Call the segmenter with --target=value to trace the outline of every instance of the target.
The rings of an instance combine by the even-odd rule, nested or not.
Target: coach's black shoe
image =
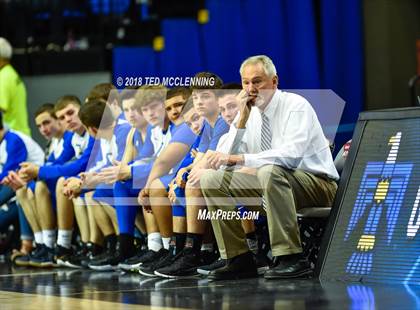
[[[196,251],[188,247],[183,249],[180,253],[175,256],[171,264],[165,267],[157,269],[155,272],[155,274],[161,277],[170,278],[175,278],[192,277],[198,275],[197,268],[203,264],[200,258],[200,252]]]
[[[282,259],[278,257],[274,259],[274,263],[272,267],[271,267],[265,272],[264,277],[266,279],[279,279],[302,278],[306,278],[312,275],[313,272],[308,261],[300,255],[294,255],[290,258],[286,259]]]
[[[207,276],[211,271],[218,269],[225,266],[227,260],[220,257],[219,259],[210,264],[202,266],[196,269],[199,274]]]
[[[231,279],[252,278],[258,276],[257,267],[252,252],[247,252],[234,257],[227,260],[225,266],[215,270],[211,271],[208,275],[208,279],[213,280],[226,280]]]

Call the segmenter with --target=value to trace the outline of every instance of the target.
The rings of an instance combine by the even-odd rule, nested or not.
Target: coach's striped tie
[[[262,120],[261,133],[261,150],[264,151],[271,149],[272,134],[268,117],[262,112],[261,115]],[[266,210],[267,204],[265,199],[263,195],[262,200],[262,206],[264,210]]]
[[[264,151],[271,149],[272,134],[268,117],[262,112],[261,115],[262,120],[261,133],[261,150]]]

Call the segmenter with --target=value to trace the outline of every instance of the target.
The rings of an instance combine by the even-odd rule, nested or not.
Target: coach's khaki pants
[[[258,169],[256,175],[221,170],[215,171],[210,171],[201,177],[201,187],[210,212],[215,212],[219,209],[230,211],[236,211],[235,206],[244,205],[249,210],[256,210],[263,211],[261,204],[261,196],[264,196],[272,252],[273,256],[278,256],[302,252],[296,210],[307,207],[331,207],[338,186],[334,181],[316,176],[302,170],[290,170],[276,165],[267,165]],[[239,220],[216,220],[212,219],[212,224],[222,259],[227,259],[249,251],[245,239],[245,235]]]

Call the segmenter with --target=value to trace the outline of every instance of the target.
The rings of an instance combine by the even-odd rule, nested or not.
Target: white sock
[[[43,244],[43,232],[41,231],[37,231],[39,232],[35,232],[34,235],[35,240],[36,244]]]
[[[45,245],[49,248],[53,248],[54,245],[56,240],[56,231],[54,230],[43,230],[42,233],[43,237],[43,241]]]
[[[213,252],[214,249],[213,244],[214,243],[203,243],[201,247],[201,251],[206,251]]]
[[[169,236],[168,238],[162,237],[162,241],[164,249],[168,250],[169,248],[171,238]]]
[[[63,230],[59,229],[58,232],[57,244],[68,249],[71,247],[72,231],[73,230]]]
[[[159,232],[153,232],[155,233],[150,233],[147,237],[148,242],[148,246],[149,250],[154,250],[152,251],[158,252],[162,247],[162,240],[161,236]]]

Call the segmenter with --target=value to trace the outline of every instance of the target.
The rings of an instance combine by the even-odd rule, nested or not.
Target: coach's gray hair
[[[243,61],[240,68],[240,74],[242,77],[243,71],[245,66],[249,65],[253,65],[259,63],[261,63],[263,67],[265,73],[269,78],[273,77],[277,75],[276,67],[272,61],[268,56],[264,55],[255,55],[257,56],[252,56]]]

